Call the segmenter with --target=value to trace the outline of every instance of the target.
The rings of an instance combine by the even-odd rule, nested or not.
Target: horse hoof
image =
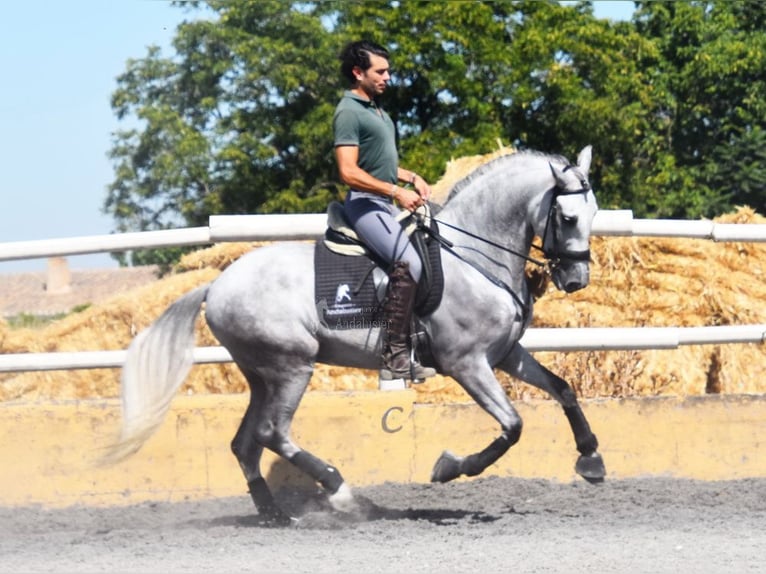
[[[264,512],[259,512],[254,522],[256,524],[263,527],[276,528],[284,528],[293,526],[298,523],[298,519],[290,516],[279,510]]]
[[[603,482],[606,472],[605,466],[601,454],[594,452],[589,455],[581,455],[578,459],[575,468],[576,472],[586,480],[591,483],[598,483]]]
[[[353,496],[351,489],[344,481],[335,493],[328,496],[328,499],[333,509],[339,512],[350,513],[356,513],[360,511],[360,508]]]
[[[436,463],[432,472],[431,482],[439,482],[444,483],[453,480],[461,475],[461,465],[463,458],[455,455],[448,451],[444,451]]]

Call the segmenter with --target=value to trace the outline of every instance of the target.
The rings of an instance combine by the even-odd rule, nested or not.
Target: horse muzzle
[[[551,276],[556,288],[567,293],[571,293],[584,288],[589,284],[589,261],[582,261],[560,260],[551,263]]]

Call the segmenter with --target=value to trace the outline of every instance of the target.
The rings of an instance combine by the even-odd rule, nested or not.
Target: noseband
[[[582,186],[580,189],[569,191],[556,186],[552,191],[553,195],[546,220],[545,230],[543,236],[543,245],[540,249],[547,259],[551,269],[555,268],[562,263],[568,263],[584,261],[590,262],[590,250],[572,251],[560,248],[559,241],[558,207],[557,198],[561,196],[570,195],[584,194],[588,193],[591,189],[587,181],[582,180]],[[547,245],[549,228],[551,233],[552,243],[551,247]],[[572,166],[567,166],[564,170],[565,171]]]

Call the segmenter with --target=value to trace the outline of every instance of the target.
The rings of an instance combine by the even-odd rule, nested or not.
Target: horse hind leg
[[[259,514],[278,524],[288,524],[296,520],[283,512],[274,498],[260,470],[260,459],[263,449],[267,448],[291,463],[322,486],[332,507],[337,511],[352,512],[361,510],[338,469],[296,445],[290,438],[290,425],[314,369],[310,365],[305,367],[293,367],[289,369],[281,369],[258,375],[243,368],[251,388],[251,401],[243,421],[232,443],[232,449],[245,474],[253,501]],[[275,381],[277,371],[280,379],[270,385],[264,381]]]
[[[576,447],[580,455],[575,465],[575,471],[588,482],[595,483],[602,482],[606,475],[606,469],[602,458],[598,451],[598,440],[592,431],[572,388],[566,381],[543,366],[534,359],[521,345],[517,344],[499,367],[513,376],[548,393],[561,404],[575,438]]]
[[[242,470],[248,485],[248,489],[259,516],[269,523],[279,526],[285,526],[291,524],[294,520],[279,507],[272,494],[265,479],[261,473],[260,462],[264,447],[256,441],[255,428],[258,418],[258,408],[265,396],[265,387],[251,374],[247,378],[252,392],[247,410],[231,444],[231,448]]]

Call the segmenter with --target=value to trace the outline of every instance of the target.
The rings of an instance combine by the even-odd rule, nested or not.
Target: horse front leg
[[[481,407],[499,422],[502,430],[501,435],[481,451],[464,457],[458,456],[448,451],[444,451],[436,463],[432,472],[431,481],[444,483],[463,475],[476,477],[508,451],[510,447],[518,442],[522,429],[522,420],[511,404],[489,365],[481,360],[478,365],[471,365],[451,374],[476,402]]]
[[[598,451],[598,441],[591,429],[572,388],[566,381],[543,366],[521,345],[517,343],[507,357],[497,367],[517,378],[548,393],[561,404],[574,435],[576,447],[580,454],[575,466],[576,472],[586,480],[593,483],[602,482],[606,474],[605,466],[602,458]]]

